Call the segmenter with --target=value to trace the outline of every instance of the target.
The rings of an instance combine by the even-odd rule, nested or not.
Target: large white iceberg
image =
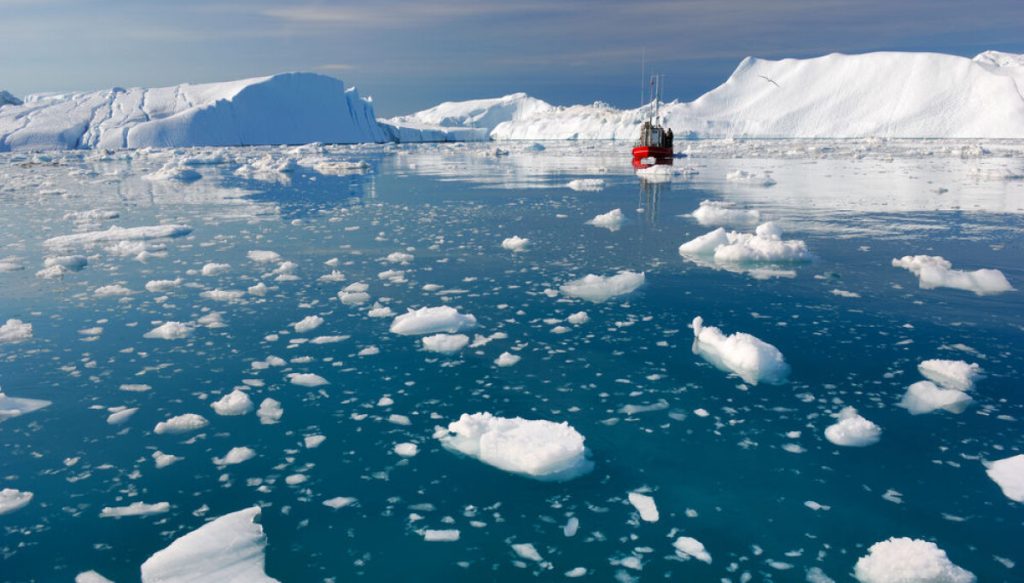
[[[977,579],[972,573],[954,564],[943,550],[932,542],[904,537],[894,538],[876,543],[868,549],[868,554],[857,561],[854,570],[854,576],[861,583],[973,583]]]
[[[462,414],[460,419],[439,430],[436,436],[445,448],[477,459],[482,462],[506,471],[545,481],[563,481],[577,477],[591,470],[593,465],[586,457],[584,437],[566,422],[558,423],[545,420],[529,420],[521,418],[501,418],[488,413]]]
[[[34,149],[119,148],[299,144],[315,142],[343,143],[382,142],[392,139],[389,134],[376,120],[372,105],[338,79],[311,73],[285,73],[271,76],[225,82],[155,88],[132,88],[28,97],[22,105],[5,106],[0,111],[0,150]]]
[[[929,413],[941,409],[957,414],[963,412],[973,400],[970,395],[960,390],[940,387],[930,381],[925,380],[917,382],[909,386],[898,406],[905,408],[913,415]]]
[[[864,447],[878,442],[882,431],[880,427],[862,416],[852,407],[846,407],[837,414],[838,421],[825,429],[824,433],[826,438],[835,445],[851,447]]]
[[[774,346],[746,333],[739,332],[726,336],[718,327],[704,326],[702,317],[698,316],[691,322],[694,334],[693,352],[723,371],[735,373],[748,383],[756,386],[760,381],[772,384],[780,384],[786,381],[790,368],[784,360],[782,353]]]
[[[154,554],[141,565],[141,578],[144,583],[278,583],[275,579],[267,576],[264,569],[266,538],[261,525],[255,521],[261,513],[260,507],[252,507],[222,516],[175,540],[167,547]]]

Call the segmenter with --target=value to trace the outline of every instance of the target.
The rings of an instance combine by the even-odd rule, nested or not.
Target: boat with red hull
[[[645,120],[640,128],[640,135],[632,150],[633,166],[641,168],[656,164],[672,164],[674,154],[673,145],[673,130],[664,128],[660,123],[659,114],[659,107],[661,96],[661,76],[652,76],[651,82],[652,92],[651,112],[649,119]]]

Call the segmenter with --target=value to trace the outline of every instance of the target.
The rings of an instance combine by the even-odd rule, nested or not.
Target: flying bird
[[[777,82],[770,78],[764,75],[759,75],[760,77],[773,84],[781,88],[781,87]]]

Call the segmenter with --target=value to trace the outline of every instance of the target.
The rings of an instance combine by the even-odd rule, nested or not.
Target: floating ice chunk
[[[306,317],[292,325],[296,333],[302,334],[314,330],[323,324],[325,320],[321,317],[316,315],[312,315]]]
[[[357,356],[363,357],[368,356],[372,356],[380,354],[380,348],[374,345],[372,345],[361,349],[357,352]]]
[[[308,480],[308,476],[300,473],[295,473],[297,474],[292,474],[285,477],[285,483],[289,485],[298,485],[304,483]]]
[[[868,554],[858,560],[854,569],[854,576],[861,583],[973,583],[977,579],[972,573],[952,563],[945,552],[932,542],[904,537],[898,538],[894,537],[877,543],[868,548]]]
[[[329,283],[333,283],[345,281],[346,277],[341,271],[334,269],[330,273],[323,275],[318,278],[318,281]]]
[[[517,355],[508,352],[504,352],[494,361],[496,366],[501,367],[508,367],[512,366],[516,364],[521,360],[521,356]]]
[[[257,416],[259,417],[261,424],[269,425],[278,423],[283,415],[283,409],[279,401],[271,398],[266,398],[261,403],[257,411]]]
[[[185,433],[202,429],[208,425],[208,421],[200,415],[191,413],[176,416],[164,421],[157,423],[153,431],[158,434],[176,434]]]
[[[247,258],[252,261],[258,263],[275,263],[280,262],[282,258],[277,252],[266,250],[251,250],[247,252]]]
[[[681,558],[688,559],[693,558],[711,565],[712,558],[700,541],[691,537],[683,536],[677,538],[673,544],[677,555]]]
[[[122,384],[119,386],[119,390],[129,392],[146,392],[152,389],[151,385],[143,384]]]
[[[392,263],[396,263],[405,265],[413,261],[415,257],[411,254],[397,251],[391,253],[385,257],[385,261]]]
[[[100,518],[115,518],[137,516],[143,516],[166,513],[170,510],[170,504],[167,502],[161,502],[152,504],[141,502],[135,502],[126,506],[116,507],[103,507],[100,514]]]
[[[543,558],[532,543],[518,543],[510,545],[514,551],[521,559],[537,562],[543,562]]]
[[[602,191],[605,187],[605,179],[574,179],[567,184],[567,187],[575,191]]]
[[[0,258],[0,273],[6,273],[24,270],[25,266],[21,261],[21,260],[15,257],[8,257],[6,258]]]
[[[80,271],[86,267],[88,263],[88,259],[84,256],[80,255],[62,255],[60,256],[49,256],[44,259],[44,268],[36,273],[36,277],[44,279],[53,279],[62,278],[67,272],[76,272]]]
[[[941,287],[970,291],[978,295],[984,295],[1015,291],[1001,271],[994,269],[980,269],[971,272],[952,269],[952,263],[940,256],[917,255],[904,257],[892,260],[893,267],[903,268],[908,270],[918,277],[920,289],[933,289]]]
[[[699,207],[691,215],[700,225],[707,226],[748,225],[754,225],[760,223],[760,212],[752,209],[738,209],[731,203],[705,200],[700,202]]]
[[[171,161],[158,170],[152,173],[143,176],[144,180],[157,181],[175,181],[185,183],[190,183],[201,179],[202,175],[197,171],[182,164],[177,161]]]
[[[322,504],[333,509],[339,509],[351,505],[357,501],[357,499],[352,497],[339,497],[341,496],[324,500]]]
[[[943,409],[955,414],[962,413],[970,404],[973,400],[971,396],[961,390],[940,388],[930,381],[920,381],[909,386],[898,406],[905,408],[913,415],[929,413],[939,409]]]
[[[43,244],[48,247],[68,247],[80,245],[84,246],[123,241],[132,241],[182,237],[192,233],[192,228],[186,225],[158,225],[156,226],[148,226],[125,228],[114,226],[102,231],[94,231],[54,237],[46,240]]]
[[[716,263],[748,264],[753,263],[789,263],[807,261],[811,256],[802,240],[783,240],[781,231],[774,223],[768,222],[758,226],[753,234],[728,231],[721,227],[717,229],[683,244],[679,248],[680,255],[687,257],[710,257]]]
[[[726,175],[726,180],[730,182],[749,184],[767,187],[773,186],[777,183],[767,171],[760,174],[743,170],[730,171]]]
[[[369,311],[368,309],[367,316],[375,318],[385,318],[394,316],[394,312],[390,307],[381,305],[380,303],[375,303],[373,307]]]
[[[541,480],[552,481],[563,481],[577,477],[591,470],[594,464],[587,459],[583,436],[566,422],[558,423],[545,420],[528,420],[520,418],[501,418],[488,413],[462,414],[459,420],[449,424],[447,430],[440,430],[436,436],[445,448],[461,453],[503,470]]]
[[[476,326],[477,320],[472,314],[461,314],[456,309],[449,306],[441,306],[437,307],[427,307],[414,310],[410,309],[407,313],[398,316],[393,320],[389,332],[402,335],[420,335],[444,332],[453,334]]]
[[[110,414],[107,418],[107,423],[111,425],[118,425],[127,422],[138,410],[138,408],[120,408]]]
[[[74,583],[114,583],[113,581],[105,577],[99,573],[93,570],[78,573],[74,579]]]
[[[225,273],[230,270],[230,265],[225,263],[218,263],[213,262],[204,264],[201,270],[201,274],[204,276],[216,276]]]
[[[987,464],[986,474],[1001,488],[1004,495],[1015,502],[1024,502],[1024,454],[1019,454],[1014,456],[998,460]]]
[[[145,284],[145,289],[150,292],[155,293],[163,293],[180,285],[183,281],[180,277],[173,280],[151,280]]]
[[[5,488],[0,491],[0,515],[11,513],[24,507],[30,503],[34,495],[32,492],[24,491],[12,488]]]
[[[393,450],[396,454],[402,457],[415,457],[418,453],[418,447],[415,443],[400,443],[395,445]]]
[[[460,531],[456,529],[445,529],[441,530],[427,529],[423,531],[424,542],[455,542],[459,540],[460,536]]]
[[[971,389],[976,381],[980,376],[982,371],[980,366],[975,363],[969,364],[965,361],[959,360],[929,359],[922,362],[918,365],[919,372],[927,379],[945,388],[966,391]]]
[[[657,522],[659,519],[659,513],[653,497],[637,492],[629,492],[628,499],[630,503],[637,511],[640,515],[641,519],[647,522]]]
[[[287,376],[291,383],[296,385],[308,387],[315,387],[328,384],[328,381],[323,377],[313,373],[289,373]]]
[[[463,349],[469,342],[469,336],[462,334],[442,334],[444,333],[422,337],[422,342],[424,350],[431,352],[446,354],[453,354]]]
[[[252,459],[256,456],[256,452],[252,449],[248,447],[243,446],[241,447],[233,447],[222,457],[214,457],[212,461],[219,466],[236,465]]]
[[[571,314],[567,319],[568,322],[574,325],[582,325],[587,323],[590,319],[588,314],[584,311],[581,311]]]
[[[625,220],[624,214],[620,209],[616,208],[606,213],[597,215],[586,223],[588,224],[614,232],[619,230]]]
[[[357,282],[347,286],[337,294],[343,305],[360,305],[366,303],[371,298],[367,292],[369,286],[361,282]]]
[[[94,295],[97,297],[108,297],[130,295],[132,291],[120,284],[113,284],[111,285],[102,286],[94,290]]]
[[[260,514],[260,507],[253,507],[222,516],[179,538],[164,549],[151,556],[141,567],[141,583],[279,583],[264,573],[266,539],[262,527],[256,521]]]
[[[857,413],[856,409],[852,407],[846,407],[837,414],[838,422],[826,428],[824,432],[826,439],[838,446],[863,447],[879,442],[881,433],[881,428]]]
[[[501,248],[514,252],[521,252],[525,251],[527,246],[529,243],[529,239],[517,236],[513,236],[503,240],[501,244]]]
[[[235,416],[244,415],[248,413],[252,410],[254,405],[248,394],[244,391],[235,388],[232,392],[224,396],[210,405],[218,415],[225,416]]]
[[[261,297],[265,296],[269,286],[262,282],[258,282],[260,283],[248,287],[246,291],[249,295]]]
[[[200,297],[217,301],[232,302],[236,302],[242,299],[246,292],[239,290],[232,290],[214,289],[212,290],[204,291],[200,293]]]
[[[0,325],[0,343],[12,343],[24,341],[32,337],[32,324],[24,322],[18,319],[9,319],[2,325]]]
[[[308,435],[304,437],[304,445],[307,449],[311,449],[319,447],[326,439],[326,436],[316,434],[318,435]]]
[[[591,274],[564,284],[559,288],[562,294],[596,303],[600,303],[617,296],[629,294],[639,288],[645,282],[645,274],[629,271],[620,271],[615,276],[602,276]]]
[[[674,175],[681,174],[677,172],[670,166],[662,164],[655,164],[644,168],[640,168],[634,173],[644,181],[652,183],[663,183],[670,182]]]
[[[197,319],[196,323],[211,329],[222,328],[228,326],[223,321],[223,312],[216,311],[212,311]]]
[[[191,324],[172,321],[168,321],[144,334],[144,338],[153,339],[175,340],[185,338],[191,335],[194,329]]]
[[[156,469],[162,469],[176,462],[183,460],[185,458],[174,455],[164,453],[160,451],[157,451],[152,454]]]
[[[699,316],[694,319],[692,324],[695,339],[692,348],[693,353],[698,355],[721,370],[737,374],[746,382],[753,385],[763,382],[771,384],[780,384],[785,382],[790,370],[781,353],[776,347],[746,333],[739,332],[726,336],[719,328],[703,325],[703,319]]]

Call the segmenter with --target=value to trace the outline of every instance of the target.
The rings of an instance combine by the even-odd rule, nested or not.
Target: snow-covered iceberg
[[[550,104],[522,93],[517,93],[496,98],[471,100],[459,102],[446,102],[419,112],[382,121],[384,125],[397,142],[442,141],[464,141],[487,140],[495,127],[502,123],[526,119],[543,114],[553,109]]]
[[[718,327],[705,326],[701,316],[693,318],[692,326],[694,334],[693,353],[698,355],[721,370],[736,374],[749,384],[756,385],[760,382],[772,384],[780,384],[785,383],[791,368],[785,361],[782,354],[776,347],[749,334],[738,332],[727,336]]]
[[[222,516],[175,540],[167,547],[151,556],[141,567],[142,583],[277,583],[275,579],[269,577],[264,573],[266,537],[260,524],[256,522],[262,510],[258,507],[252,507]]]
[[[660,107],[664,122],[678,136],[710,138],[743,137],[843,138],[866,137],[936,138],[1017,138],[1024,134],[1024,71],[1020,55],[988,51],[973,58],[925,52],[880,52],[852,55],[834,53],[816,58],[771,60],[747,57],[723,84],[689,103],[671,102]],[[537,110],[534,114],[499,124],[490,134],[496,139],[542,140],[547,139],[603,139],[634,140],[639,123],[648,115],[647,108],[619,110],[603,103]]]
[[[391,140],[390,134],[377,122],[371,101],[360,97],[354,88],[346,88],[341,80],[313,73],[288,73],[236,81],[155,88],[116,88],[100,91],[30,96],[20,105],[4,106],[0,111],[0,150],[39,149],[112,148],[300,144],[315,142],[344,143],[381,142]]]

